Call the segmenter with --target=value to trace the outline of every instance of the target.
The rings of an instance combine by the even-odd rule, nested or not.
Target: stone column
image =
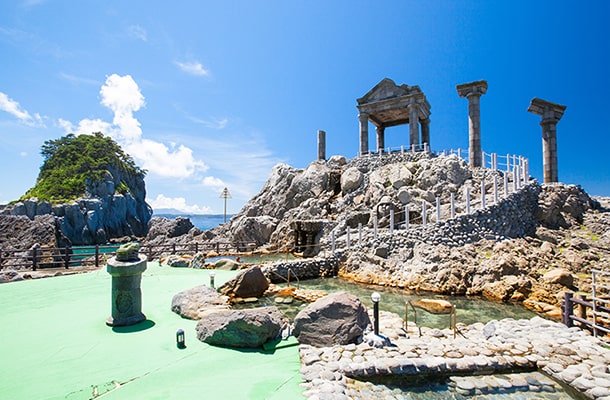
[[[481,80],[455,86],[456,87],[459,97],[466,97],[468,101],[469,129],[469,164],[473,167],[482,167],[482,162],[481,134],[480,132],[480,96],[486,93],[488,86],[486,80]]]
[[[145,255],[139,255],[136,260],[121,261],[114,257],[108,260],[107,265],[107,271],[112,277],[112,291],[111,295],[112,305],[112,309],[111,316],[106,320],[106,324],[110,326],[116,327],[133,325],[146,320],[146,316],[142,312],[141,275],[147,267],[147,259]]]
[[[369,115],[366,113],[360,113],[358,117],[360,122],[360,155],[366,154],[369,150],[368,139],[368,119]]]
[[[326,132],[322,130],[318,130],[317,132],[318,136],[318,160],[326,160],[326,139],[325,141]]]
[[[430,120],[431,119],[428,118],[421,120],[421,130],[422,144],[424,143],[428,143],[428,148],[430,148],[430,133],[429,128]]]
[[[538,98],[532,99],[527,111],[541,116],[542,118],[540,125],[542,126],[543,152],[544,183],[558,182],[557,144],[556,137],[556,124],[561,119],[566,107],[566,106],[546,101]]]
[[[409,116],[410,134],[410,145],[411,149],[415,143],[417,149],[420,147],[419,136],[419,112],[417,103],[414,102],[408,105]]]
[[[376,130],[376,140],[377,146],[376,148],[380,153],[384,151],[385,145],[384,134],[385,128],[377,125]]]

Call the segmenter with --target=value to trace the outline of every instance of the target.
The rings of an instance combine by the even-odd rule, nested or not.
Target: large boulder
[[[271,235],[274,231],[278,223],[278,219],[265,215],[257,216],[247,217],[239,220],[239,223],[235,223],[233,226],[233,239],[235,242],[246,243],[253,243],[258,246],[268,242]]]
[[[174,219],[170,219],[163,217],[153,217],[148,224],[148,233],[145,240],[152,240],[157,237],[160,236],[164,238],[174,238],[188,233],[194,226],[188,217],[178,217]]]
[[[366,308],[356,296],[345,292],[337,292],[324,297],[311,304],[297,314],[295,318],[293,334],[301,344],[306,344],[323,347],[353,343],[357,343],[361,340],[364,330],[371,323]]]
[[[362,182],[364,177],[362,173],[356,168],[352,167],[347,169],[341,176],[341,189],[344,194],[356,189],[360,186]]]
[[[227,282],[219,288],[219,292],[225,295],[244,298],[261,296],[266,291],[269,286],[269,282],[258,265],[252,267],[240,272],[232,279]]]
[[[200,341],[213,345],[226,347],[247,348],[258,348],[268,341],[277,337],[280,333],[283,316],[277,307],[264,307],[260,308],[239,310],[215,310],[203,314],[196,327],[197,336]]]
[[[542,276],[542,281],[549,283],[554,283],[569,287],[573,286],[574,282],[574,278],[570,271],[562,268],[557,268],[552,270],[551,270],[546,273]]]
[[[200,319],[203,314],[212,310],[225,309],[229,309],[228,298],[218,293],[213,289],[208,286],[200,285],[178,293],[172,298],[171,310],[184,318],[196,320]]]
[[[595,200],[589,197],[581,187],[576,185],[552,184],[544,184],[540,193],[537,213],[536,217],[539,223],[550,229],[565,228],[582,224],[585,212],[590,209],[596,209],[600,208],[600,204]]]

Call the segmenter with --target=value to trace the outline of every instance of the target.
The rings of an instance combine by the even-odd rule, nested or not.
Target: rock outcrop
[[[228,281],[219,288],[219,292],[227,296],[234,297],[244,298],[261,296],[266,291],[269,286],[269,282],[261,270],[259,266],[254,266],[240,272],[232,279]]]
[[[358,343],[362,338],[365,329],[371,323],[366,308],[356,296],[343,292],[337,292],[324,297],[314,302],[298,313],[294,320],[293,334],[301,344],[306,344],[320,347]]]
[[[348,162],[344,157],[333,157],[327,161],[315,161],[303,170],[281,164],[276,166],[264,187],[229,223],[206,232],[191,229],[187,234],[174,238],[177,243],[200,242],[243,242],[270,250],[303,252],[304,256],[318,253],[333,262],[334,268],[319,267],[320,272],[337,271],[339,275],[358,282],[450,294],[484,295],[497,300],[522,302],[540,307],[541,302],[556,310],[562,293],[570,287],[586,291],[589,284],[584,276],[593,268],[605,270],[610,269],[610,203],[591,198],[578,185],[540,184],[532,180],[517,192],[511,178],[504,187],[505,172],[471,167],[458,157],[407,152],[400,154],[354,158]],[[270,278],[281,270],[286,277],[288,268],[300,278],[309,277],[318,264],[299,265],[285,266],[267,274]],[[573,282],[544,279],[544,274],[553,269],[565,269],[573,277]],[[394,208],[394,233],[389,235],[390,212]],[[487,204],[482,208],[481,187],[487,190]],[[405,209],[408,205],[410,226],[405,230]],[[470,215],[466,211],[466,188],[470,196]],[[450,198],[454,197],[455,218],[451,218]],[[423,204],[428,211],[426,225],[422,224]],[[498,185],[498,202],[492,194],[495,181]],[[316,231],[302,228],[311,222],[315,222]],[[347,246],[347,228],[351,229],[351,245]],[[440,199],[439,222],[436,210],[436,198]],[[377,239],[373,232],[375,216],[377,220]],[[335,254],[329,257],[333,241],[334,237]]]
[[[239,310],[215,310],[203,314],[196,327],[197,336],[200,341],[213,345],[226,347],[245,348],[258,348],[268,341],[276,338],[280,333],[283,316],[277,307],[264,307],[260,308]]]
[[[217,293],[216,290],[205,285],[200,285],[178,293],[172,298],[171,310],[184,318],[198,320],[207,312],[220,309],[229,309],[228,297]]]
[[[146,236],[148,229],[148,224],[152,215],[152,210],[145,200],[146,193],[143,176],[131,174],[110,168],[102,180],[87,183],[85,196],[70,203],[57,205],[33,198],[6,207],[1,211],[2,217],[10,215],[15,216],[23,216],[33,221],[40,216],[54,216],[54,240],[53,247],[62,247],[68,245],[79,245],[106,244],[110,239],[126,237],[139,238]],[[119,191],[119,187],[128,189]]]

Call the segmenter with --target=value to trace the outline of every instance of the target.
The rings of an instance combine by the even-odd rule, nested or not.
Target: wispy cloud
[[[23,109],[18,102],[10,98],[4,93],[0,91],[0,110],[4,111],[12,115],[18,119],[22,123],[29,126],[39,127],[43,127],[45,126],[41,116],[38,114],[31,115],[29,112]]]
[[[110,109],[114,114],[112,123],[97,119],[83,119],[75,126],[66,120],[61,120],[57,123],[67,132],[72,132],[76,134],[88,134],[99,131],[115,139],[123,148],[126,152],[136,159],[142,167],[151,173],[162,177],[187,178],[198,172],[205,172],[208,167],[200,160],[195,159],[192,150],[186,146],[173,143],[167,144],[144,138],[140,123],[133,114],[145,106],[145,99],[136,83],[130,75],[120,76],[112,73],[106,80],[100,91],[101,98],[101,104]]]
[[[97,85],[95,86],[100,85],[101,82],[97,80],[78,76],[62,72],[59,73],[60,78],[61,78],[74,84]]]
[[[177,210],[186,214],[208,214],[212,212],[211,208],[206,206],[190,205],[186,203],[186,199],[182,197],[167,197],[163,194],[159,194],[155,199],[147,199],[147,203],[154,209],[168,208]]]
[[[145,42],[147,41],[147,32],[144,28],[139,25],[132,25],[128,27],[128,32],[129,36],[135,39],[141,40]]]
[[[248,199],[258,192],[268,177],[273,166],[284,161],[274,155],[267,145],[263,135],[256,132],[224,135],[222,140],[201,138],[201,145],[206,148],[215,150],[205,154],[206,164],[215,171],[215,175],[223,175],[223,187],[227,186],[235,198]]]
[[[209,71],[204,68],[200,62],[182,62],[176,61],[175,63],[182,71],[192,75],[199,76],[209,76]]]
[[[203,125],[208,128],[218,130],[224,129],[227,125],[229,121],[227,117],[219,119],[213,117],[209,119],[203,119],[191,116],[186,117],[193,122]]]

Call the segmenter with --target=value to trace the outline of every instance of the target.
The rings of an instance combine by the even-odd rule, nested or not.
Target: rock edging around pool
[[[537,317],[527,320],[506,319],[485,324],[458,325],[460,334],[453,339],[453,331],[423,328],[421,338],[416,327],[410,327],[408,336],[404,331],[402,318],[394,314],[382,312],[380,319],[380,332],[391,340],[392,346],[377,348],[366,343],[320,348],[300,344],[304,394],[311,399],[359,399],[359,392],[350,385],[353,379],[366,379],[385,376],[473,375],[539,370],[583,394],[585,398],[610,400],[610,350],[602,346],[602,342],[578,328],[568,328],[561,324]]]

